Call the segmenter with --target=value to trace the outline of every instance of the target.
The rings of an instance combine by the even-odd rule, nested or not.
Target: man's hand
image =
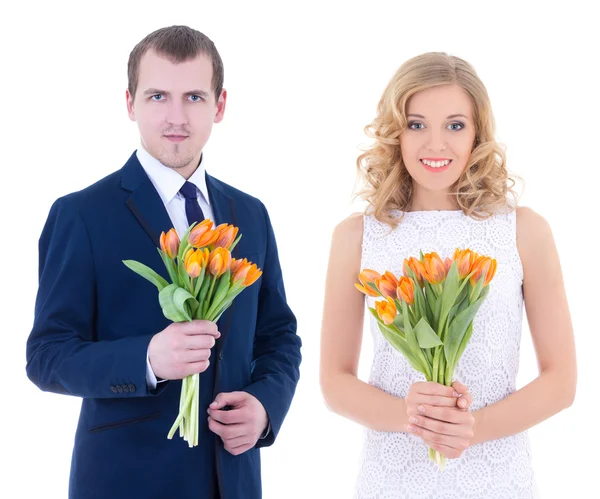
[[[214,322],[199,320],[189,322],[173,323],[152,338],[148,348],[148,356],[151,367],[156,377],[168,380],[181,379],[189,375],[205,372],[209,365],[210,350],[215,344],[215,340],[221,336]]]
[[[253,396],[245,392],[231,392],[229,393],[220,393],[210,405],[208,411],[209,416],[208,421],[209,429],[221,437],[226,450],[234,455],[238,455],[252,448],[268,426],[268,416],[260,401]]]

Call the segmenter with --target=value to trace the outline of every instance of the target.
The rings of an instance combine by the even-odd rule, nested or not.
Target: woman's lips
[[[426,170],[433,173],[440,173],[446,171],[449,167],[452,162],[452,160],[440,158],[424,158],[419,160]]]

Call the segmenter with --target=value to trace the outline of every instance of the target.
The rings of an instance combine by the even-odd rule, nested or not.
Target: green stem
[[[211,283],[207,294],[203,301],[202,307],[203,317],[207,316],[208,309],[214,288],[217,278],[213,276],[212,280],[211,278]]]
[[[195,384],[194,391],[190,411],[190,434],[188,437],[188,441],[190,448],[198,444],[198,416],[199,408],[198,410],[199,400],[199,391],[200,377],[197,373],[197,383]]]
[[[189,376],[186,376],[182,381],[182,386],[181,390],[180,399],[179,411],[180,413],[184,410],[185,395],[187,392],[187,387],[189,383]],[[184,437],[184,431],[183,424],[179,424],[179,431],[180,429],[179,435],[180,437]]]
[[[429,447],[428,452],[430,460],[437,464],[440,470],[443,471],[445,468],[446,462],[446,458],[437,451]]]
[[[192,398],[193,394],[193,390],[189,389],[184,392],[182,388],[182,394],[181,396],[185,398],[182,409],[181,409],[177,418],[170,430],[168,436],[169,439],[173,439],[172,438],[179,425],[184,417],[185,413],[188,408]],[[195,381],[193,377],[198,375],[193,375],[191,382],[192,388],[195,384],[194,381]]]
[[[432,365],[433,363],[433,370],[432,377],[431,381],[436,382],[438,382],[439,365],[439,361],[440,351],[441,347],[437,346],[439,347],[435,347],[434,355]]]

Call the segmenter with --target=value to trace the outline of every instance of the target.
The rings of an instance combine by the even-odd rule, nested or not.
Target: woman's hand
[[[458,458],[469,445],[473,437],[475,420],[469,409],[472,402],[472,398],[466,386],[461,383],[455,381],[451,387],[431,382],[421,382],[412,384],[405,399],[409,418],[408,431],[422,438],[428,446],[436,450],[448,458]]]

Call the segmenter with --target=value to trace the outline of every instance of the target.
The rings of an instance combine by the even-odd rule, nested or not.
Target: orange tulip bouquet
[[[199,224],[192,224],[181,241],[173,228],[166,233],[161,233],[159,253],[170,278],[171,284],[149,267],[132,260],[122,261],[126,266],[155,285],[159,292],[158,297],[161,308],[166,318],[174,322],[191,321],[198,319],[216,322],[227,308],[232,304],[236,296],[253,283],[261,276],[262,271],[245,259],[232,259],[231,252],[241,238],[241,234],[236,238],[239,229],[233,225],[223,224],[213,228],[213,222],[207,219]],[[187,441],[190,447],[198,445],[199,373],[183,378],[179,414],[168,434],[170,440],[179,427],[181,436]]]
[[[497,261],[487,256],[481,256],[469,249],[457,250],[452,259],[446,258],[444,262],[436,252],[405,259],[403,265],[404,275],[398,278],[388,271],[381,275],[373,270],[363,269],[359,276],[360,284],[356,284],[357,288],[369,297],[380,297],[384,299],[375,302],[375,308],[368,307],[387,341],[404,355],[413,368],[424,374],[426,380],[451,386],[456,366],[472,335],[473,321],[481,305],[489,292],[489,284],[495,274]],[[443,471],[446,458],[430,447],[429,456]]]

